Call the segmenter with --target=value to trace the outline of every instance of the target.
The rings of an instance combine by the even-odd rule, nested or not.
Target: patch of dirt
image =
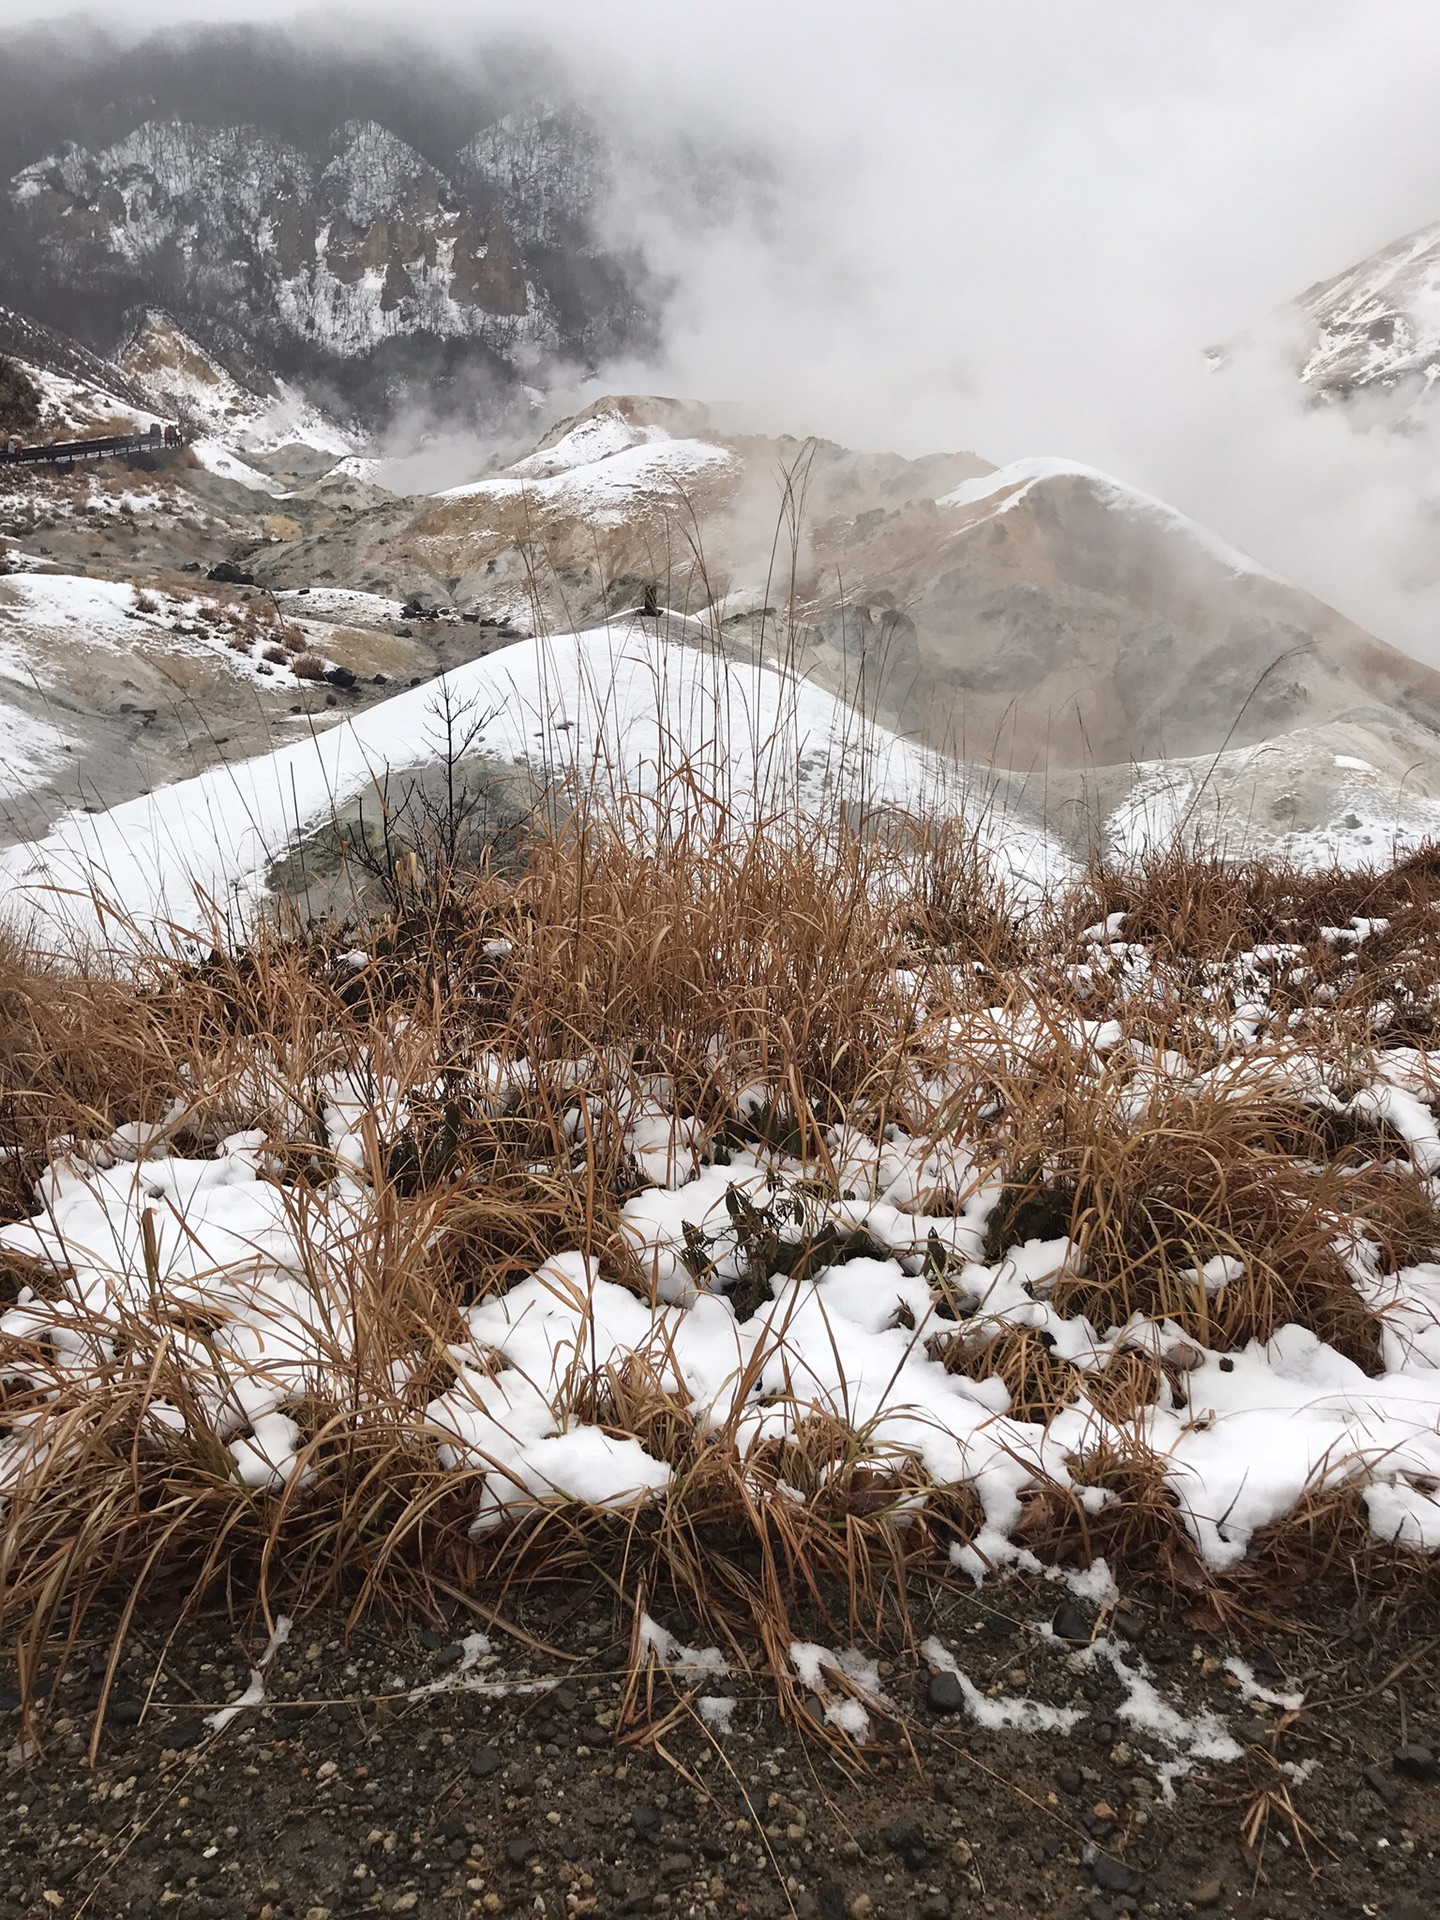
[[[764,1678],[662,1668],[631,1676],[632,1626],[587,1592],[538,1594],[498,1624],[481,1610],[345,1633],[339,1618],[301,1617],[263,1675],[264,1697],[217,1731],[204,1716],[243,1696],[265,1635],[234,1637],[222,1617],[183,1627],[152,1619],[131,1636],[116,1674],[93,1771],[85,1761],[108,1648],[94,1622],[62,1671],[41,1674],[48,1696],[30,1732],[22,1729],[13,1671],[0,1675],[8,1760],[0,1834],[0,1910],[12,1915],[174,1915],[176,1920],[332,1920],[379,1912],[428,1916],[685,1914],[739,1920],[943,1920],[961,1914],[1115,1920],[1123,1914],[1422,1920],[1440,1904],[1440,1711],[1434,1596],[1405,1611],[1388,1601],[1357,1618],[1332,1594],[1309,1627],[1234,1640],[1161,1624],[1128,1605],[1100,1621],[1040,1580],[932,1596],[921,1624],[949,1649],[988,1707],[1029,1700],[1083,1715],[1068,1732],[985,1730],[965,1707],[941,1712],[930,1666],[898,1637],[881,1656],[879,1685],[889,1705],[862,1748],[815,1736],[816,1698],[797,1688],[786,1719]],[[1244,1751],[1224,1764],[1201,1759],[1166,1784],[1174,1750],[1125,1718],[1129,1695],[1112,1668],[1056,1635],[1100,1630],[1177,1714],[1223,1729]],[[1300,1711],[1246,1699],[1224,1659],[1238,1653],[1273,1692],[1306,1696]],[[697,1696],[732,1699],[730,1730],[713,1732],[696,1711]],[[677,1639],[705,1640],[692,1621],[665,1616]]]

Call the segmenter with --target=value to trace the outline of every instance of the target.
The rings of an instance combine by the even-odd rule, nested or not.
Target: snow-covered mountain
[[[93,32],[0,36],[0,269],[8,302],[113,357],[147,308],[163,312],[240,383],[264,392],[275,379],[299,385],[330,412],[376,420],[412,403],[502,418],[520,383],[553,362],[584,366],[653,337],[655,289],[637,252],[616,251],[603,230],[603,210],[619,162],[612,134],[595,123],[558,70],[516,45],[443,61],[414,45],[347,47],[276,27],[191,28],[115,46]]]
[[[352,120],[335,129],[318,153],[250,126],[205,126],[156,118],[97,151],[72,143],[20,168],[7,185],[16,225],[32,258],[55,286],[71,291],[136,289],[175,312],[189,333],[232,335],[266,371],[342,372],[397,342],[462,343],[501,364],[530,367],[547,355],[589,356],[622,344],[636,325],[637,309],[608,279],[584,228],[602,174],[598,139],[581,122],[534,111],[510,116],[481,131],[443,172],[374,120]],[[563,282],[567,248],[591,266],[596,301],[580,309]]]
[[[1306,350],[1299,376],[1318,399],[1349,400],[1366,393],[1394,394],[1397,411],[1426,397],[1440,373],[1440,222],[1395,241],[1341,273],[1306,290],[1294,304],[1304,326]]]

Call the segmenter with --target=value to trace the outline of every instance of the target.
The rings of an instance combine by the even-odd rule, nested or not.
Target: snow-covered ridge
[[[566,443],[533,457],[495,478],[448,489],[436,497],[445,500],[491,500],[498,503],[529,501],[538,509],[586,518],[598,526],[620,525],[651,502],[676,499],[688,486],[738,470],[738,461],[727,449],[699,440],[673,440],[657,429],[637,430],[653,436],[594,457],[586,445],[567,447]],[[537,477],[527,470],[533,461],[547,464],[552,470]],[[605,445],[604,423],[597,423],[592,443]],[[566,440],[582,441],[579,432]],[[565,464],[555,466],[556,454]]]
[[[637,424],[617,410],[592,414],[578,423],[553,443],[512,464],[504,473],[507,478],[540,479],[550,478],[628,450],[658,441],[669,441],[673,437],[661,426]]]
[[[46,839],[0,852],[0,873],[9,887],[12,912],[59,936],[94,934],[87,883],[93,879],[134,919],[141,934],[209,921],[207,902],[246,914],[265,896],[271,864],[384,776],[434,763],[440,748],[439,704],[447,699],[482,723],[476,750],[526,768],[546,784],[570,781],[600,798],[659,791],[687,752],[699,753],[740,814],[781,804],[823,814],[843,799],[924,812],[959,802],[959,772],[951,764],[869,724],[833,697],[775,669],[737,666],[636,622],[564,638],[516,643],[276,752],[205,773],[99,814],[72,813]],[[1041,835],[996,821],[996,857],[1010,874],[1036,885],[1069,864]],[[123,608],[115,605],[111,625],[123,625]]]
[[[1253,559],[1166,503],[1097,469],[1063,458],[1039,456],[1020,459],[990,473],[966,481],[935,503],[942,508],[966,507],[996,500],[995,516],[1006,513],[1049,482],[1080,481],[1102,505],[1109,510],[1148,520],[1167,532],[1183,536],[1232,573],[1274,578]]]

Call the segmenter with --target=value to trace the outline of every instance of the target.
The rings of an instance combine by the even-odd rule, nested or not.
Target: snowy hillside
[[[119,354],[117,364],[171,418],[210,441],[243,451],[260,452],[298,443],[342,458],[355,452],[360,441],[286,381],[272,381],[270,392],[257,392],[241,384],[224,366],[185,334],[166,314],[148,311]]]
[[[1439,223],[1420,230],[1384,248],[1340,274],[1307,290],[1295,303],[1312,336],[1300,376],[1318,397],[1343,399],[1368,390],[1398,390],[1406,400],[1422,399],[1440,373],[1440,227]]]
[[[163,926],[205,928],[210,911],[248,913],[267,891],[270,867],[387,776],[436,765],[442,749],[446,702],[459,715],[471,758],[524,768],[543,789],[608,805],[664,791],[694,771],[742,818],[786,808],[817,816],[841,806],[931,812],[959,806],[968,797],[959,769],[863,721],[833,698],[773,668],[747,668],[637,621],[561,639],[516,644],[270,754],[207,772],[102,813],[72,814],[44,839],[0,854],[14,913],[62,936],[67,927],[93,935],[92,884],[147,936]],[[1039,833],[996,822],[997,858],[1021,882],[1034,887],[1070,865]]]

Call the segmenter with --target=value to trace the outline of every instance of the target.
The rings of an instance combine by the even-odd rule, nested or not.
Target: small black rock
[[[1361,1777],[1387,1808],[1392,1809],[1398,1807],[1403,1798],[1402,1790],[1390,1778],[1378,1763],[1365,1767]]]
[[[1428,1747],[1415,1743],[1410,1743],[1395,1750],[1391,1763],[1395,1771],[1410,1779],[1423,1783],[1433,1782],[1440,1773],[1440,1765],[1434,1752]]]
[[[933,1713],[952,1715],[964,1706],[965,1696],[957,1675],[947,1670],[941,1670],[932,1675],[928,1683],[926,1693],[926,1704]]]
[[[1082,1775],[1077,1769],[1066,1767],[1060,1769],[1057,1774],[1057,1783],[1062,1791],[1068,1794],[1077,1794],[1081,1792],[1083,1785]]]
[[[469,1764],[470,1775],[477,1779],[485,1779],[502,1768],[503,1760],[497,1749],[492,1746],[486,1746],[478,1750],[471,1758]]]
[[[1091,1877],[1099,1887],[1110,1893],[1127,1893],[1134,1885],[1135,1877],[1131,1869],[1112,1856],[1102,1851],[1097,1851],[1088,1866]]]
[[[848,1905],[843,1887],[833,1880],[825,1880],[820,1882],[816,1890],[820,1920],[847,1920]]]
[[[1091,1637],[1090,1625],[1074,1606],[1067,1603],[1057,1609],[1052,1620],[1052,1630],[1057,1638],[1071,1643],[1082,1644],[1088,1643]]]
[[[518,1867],[526,1864],[537,1852],[537,1844],[534,1839],[527,1836],[520,1836],[507,1843],[506,1856],[511,1865]]]
[[[996,1614],[986,1616],[983,1631],[987,1637],[995,1639],[1011,1639],[1017,1631],[1017,1623],[1012,1620]]]
[[[631,1828],[638,1838],[652,1842],[658,1839],[662,1825],[662,1817],[657,1809],[647,1803],[642,1803],[633,1809],[630,1818]]]

